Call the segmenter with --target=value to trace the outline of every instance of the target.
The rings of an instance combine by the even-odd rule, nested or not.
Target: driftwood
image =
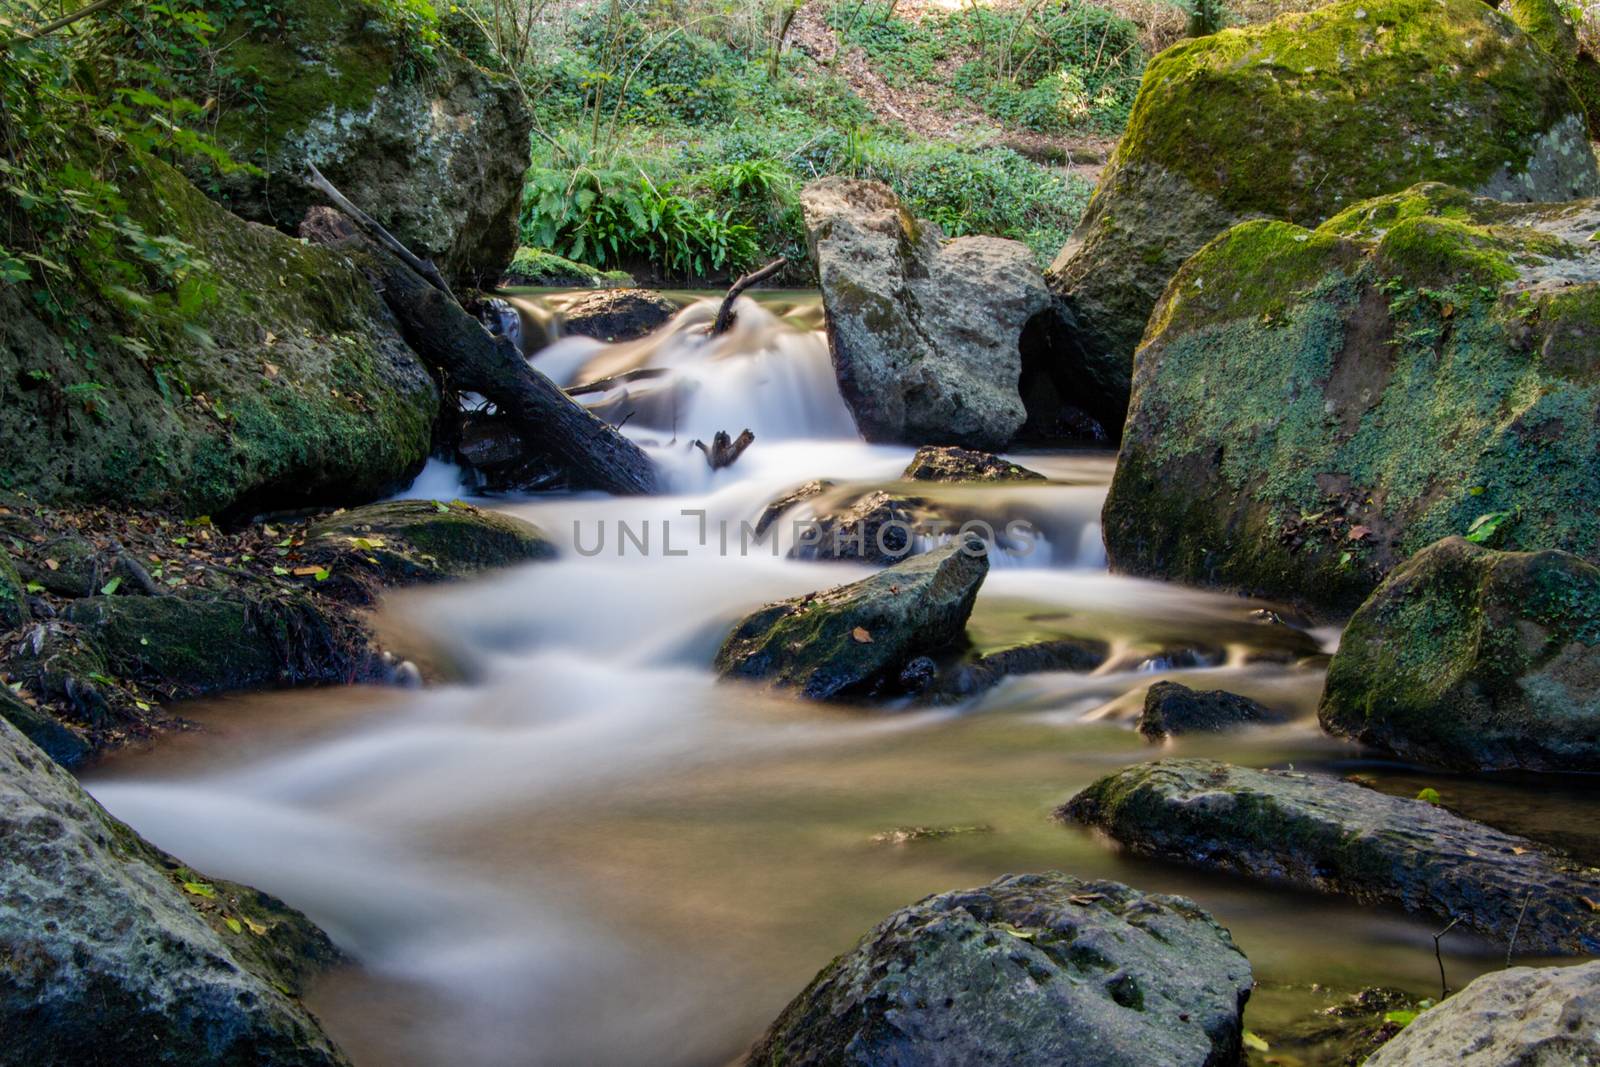
[[[786,265],[786,259],[780,258],[759,269],[738,278],[726,293],[710,332],[710,336],[717,336],[727,331],[735,321],[734,306],[737,299],[746,289],[774,275]]]
[[[709,447],[702,441],[697,439],[692,442],[694,447],[701,449],[712,471],[731,466],[753,442],[755,438],[753,432],[747,428],[735,439],[730,439],[730,435],[725,431],[718,431],[714,434],[712,443]]]
[[[448,284],[432,262],[415,256],[405,245],[343,195],[313,164],[308,164],[310,185],[323,195],[371,238],[375,240],[440,291],[454,298]]]
[[[604,377],[588,383],[567,388],[566,394],[573,397],[602,392],[629,382],[663,377],[671,373],[670,368],[654,367],[643,367]]]
[[[510,339],[493,337],[477,319],[463,309],[447,291],[428,281],[383,243],[360,232],[349,218],[331,209],[319,207],[308,213],[301,227],[301,236],[350,255],[366,274],[394,315],[409,346],[439,373],[448,390],[479,393],[495,405],[533,452],[548,454],[567,475],[571,486],[599,489],[616,494],[642,494],[656,491],[659,483],[653,464],[639,447],[571,399],[545,375],[530,367]]]

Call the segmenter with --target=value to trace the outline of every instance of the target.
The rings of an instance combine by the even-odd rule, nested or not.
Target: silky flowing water
[[[1053,479],[1048,485],[914,489],[948,515],[1030,523],[1037,536],[997,552],[968,631],[980,647],[1063,634],[1111,641],[1112,661],[1092,674],[1050,673],[1014,678],[965,705],[934,710],[833,708],[714,681],[708,664],[731,622],[765,601],[852,581],[864,567],[776,558],[767,542],[741,550],[740,531],[772,499],[810,478],[837,479],[841,493],[894,482],[913,450],[862,444],[833,381],[814,294],[775,294],[743,305],[735,331],[711,342],[702,335],[716,302],[701,300],[648,340],[614,347],[568,337],[535,354],[533,364],[568,385],[651,366],[667,373],[586,398],[647,447],[671,479],[672,495],[638,500],[585,495],[487,502],[537,523],[563,547],[562,557],[471,583],[395,594],[379,615],[389,644],[453,681],[418,691],[360,688],[272,693],[189,707],[200,728],[108,762],[87,779],[95,796],[148,837],[202,871],[256,885],[307,911],[356,961],[318,983],[309,1003],[359,1065],[718,1065],[730,1063],[821,967],[892,910],[930,893],[980,884],[1006,872],[1055,869],[1193,897],[1230,928],[1258,976],[1246,1024],[1268,1034],[1364,985],[1438,994],[1431,924],[1390,912],[1129,857],[1088,831],[1052,821],[1051,810],[1100,775],[1160,753],[1373,777],[1381,788],[1410,795],[1432,784],[1460,811],[1596,855],[1593,800],[1577,789],[1480,783],[1369,763],[1317,730],[1313,713],[1333,629],[1306,631],[1259,621],[1255,601],[1108,574],[1097,519],[1115,457],[1089,452],[1013,456]],[[1297,714],[1293,724],[1149,747],[1130,726],[1146,686],[1161,676],[1247,694]],[[1443,942],[1451,985],[1500,965],[1498,949],[1453,932]],[[690,440],[750,427],[757,442],[733,467],[712,474]],[[562,294],[517,297],[529,334],[556,328]],[[433,463],[409,495],[467,496],[453,468]],[[1284,1052],[1281,1062],[1317,1062],[1316,1052]]]

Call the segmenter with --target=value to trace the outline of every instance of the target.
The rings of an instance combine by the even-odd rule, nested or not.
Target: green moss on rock
[[[1600,138],[1600,64],[1592,53],[1582,47],[1575,30],[1564,14],[1558,0],[1512,0],[1504,7],[1510,18],[1534,40],[1552,59],[1580,100],[1588,117],[1588,127],[1591,138]]]
[[[1393,571],[1352,618],[1330,667],[1319,714],[1326,729],[1409,759],[1459,769],[1600,770],[1600,568],[1564,552],[1515,553],[1489,550],[1456,537],[1433,544]]]
[[[1075,316],[1093,380],[1128,379],[1131,358],[1162,290],[1186,258],[1231,224],[1260,215],[1312,227],[1357,201],[1431,179],[1504,200],[1563,200],[1600,193],[1600,175],[1585,135],[1583,109],[1548,55],[1504,16],[1475,0],[1341,0],[1318,10],[1186,41],[1152,59],[1124,135],[1078,231],[1052,267],[1052,285]]]
[[[4,548],[0,548],[0,634],[20,625],[31,617],[22,580],[13,561]]]

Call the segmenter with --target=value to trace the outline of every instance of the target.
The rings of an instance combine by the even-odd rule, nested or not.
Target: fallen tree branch
[[[530,366],[507,337],[494,337],[445,291],[425,280],[393,251],[360,231],[348,218],[329,208],[313,208],[301,225],[301,235],[353,257],[393,313],[409,346],[440,375],[448,391],[480,393],[501,412],[533,453],[550,455],[575,488],[594,488],[617,494],[644,494],[658,490],[657,470],[641,448],[571,399],[547,377]]]
[[[713,471],[731,466],[753,442],[755,438],[752,431],[746,427],[735,441],[726,431],[718,431],[714,434],[712,445],[708,447],[703,441],[697,439],[692,442],[693,446],[700,449],[705,456],[708,464]]]
[[[442,292],[454,298],[448,284],[432,262],[415,256],[405,245],[343,195],[320,171],[314,163],[308,163],[310,185],[324,196],[368,235],[391,252],[410,268]]]
[[[658,367],[635,368],[635,369],[598,379],[592,382],[570,387],[565,390],[568,396],[573,397],[603,392],[620,385],[639,380],[647,380],[667,376],[670,372],[670,368]]]
[[[36,40],[56,32],[98,12],[116,5],[122,0],[95,0],[85,6],[42,25],[35,29],[19,31],[17,35],[22,40]]]
[[[732,325],[735,318],[733,308],[736,300],[746,289],[772,276],[785,266],[788,261],[784,258],[780,258],[757,270],[737,279],[727,292],[710,332],[710,336],[717,336],[727,331]]]

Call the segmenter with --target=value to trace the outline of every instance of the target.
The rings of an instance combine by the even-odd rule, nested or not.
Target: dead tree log
[[[737,298],[748,288],[776,274],[788,262],[783,257],[757,270],[740,277],[735,281],[726,294],[710,332],[710,336],[717,336],[725,332],[732,326],[735,316],[733,309]]]
[[[660,488],[654,465],[639,447],[571,399],[545,375],[530,367],[509,338],[495,338],[446,291],[423,278],[395,253],[359,231],[349,218],[332,209],[319,207],[309,212],[301,227],[302,237],[352,256],[394,315],[409,346],[437,370],[448,390],[480,393],[505,415],[530,449],[550,454],[569,475],[569,485],[621,494],[647,494]]]
[[[692,442],[704,454],[711,469],[716,470],[732,465],[753,442],[755,438],[752,431],[746,427],[737,439],[730,439],[730,435],[725,431],[718,431],[714,434],[712,443],[709,447],[702,441],[697,439]]]
[[[442,292],[454,298],[448,284],[432,262],[418,257],[376,221],[347,199],[320,171],[314,164],[308,164],[311,186],[321,193],[371,238],[391,252],[409,267]]]
[[[570,387],[565,390],[568,396],[573,397],[603,392],[632,381],[647,380],[664,377],[671,373],[670,368],[642,367],[598,379],[592,382]]]

